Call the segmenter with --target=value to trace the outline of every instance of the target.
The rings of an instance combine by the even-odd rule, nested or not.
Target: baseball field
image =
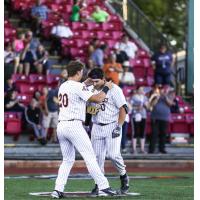
[[[164,173],[158,172],[160,173],[134,173],[128,175],[131,177],[130,182],[130,192],[134,192],[142,194],[139,196],[115,197],[97,197],[100,199],[129,199],[152,200],[193,200],[194,198],[193,189],[194,191],[194,179],[193,172],[184,172]],[[38,192],[50,192],[54,188],[55,178],[50,179],[33,177],[28,178],[26,177],[11,177],[5,177],[5,182],[4,187],[5,200],[35,200],[50,199],[50,197],[34,196],[29,195],[29,193]],[[93,187],[93,181],[90,179],[78,179],[74,178],[69,180],[65,191],[75,192],[76,191],[90,191]],[[119,178],[113,178],[118,176],[113,174],[109,178],[109,182],[113,188],[118,189],[120,185]],[[79,200],[84,199],[93,199],[88,197],[66,197],[66,199],[75,199]]]

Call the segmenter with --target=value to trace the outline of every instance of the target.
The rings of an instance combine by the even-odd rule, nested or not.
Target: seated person
[[[36,67],[38,74],[48,74],[49,70],[50,64],[48,60],[48,53],[45,49],[43,45],[39,45],[37,50],[36,53],[37,58],[35,62],[34,61],[34,66]]]
[[[93,21],[98,23],[99,22],[108,22],[110,18],[108,13],[106,11],[102,10],[101,9],[99,6],[95,6],[95,11],[92,13],[91,18]]]
[[[73,33],[69,27],[65,25],[64,20],[62,19],[60,19],[59,24],[54,26],[53,27],[51,31],[52,39],[51,52],[57,50],[59,54],[60,52],[61,54],[61,40],[59,39],[64,38],[69,38],[73,36]]]
[[[116,62],[116,55],[114,54],[110,54],[108,63],[107,63],[103,66],[103,70],[105,74],[106,78],[106,79],[111,80],[117,85],[119,85],[119,73],[122,72],[123,72],[123,70],[121,64]]]
[[[5,97],[4,104],[4,111],[19,112],[24,113],[24,105],[20,103],[18,98],[17,97],[17,91],[13,90],[9,90],[11,91],[8,91]]]
[[[46,134],[45,130],[41,125],[41,119],[42,115],[41,110],[37,107],[38,103],[36,100],[36,99],[33,98],[31,101],[30,105],[25,109],[25,114],[26,120],[30,126],[34,129],[34,132],[39,142],[43,145],[47,144],[46,143]]]
[[[123,72],[119,74],[120,85],[122,86],[127,85],[134,85],[135,83],[135,78],[133,72],[131,72],[129,71],[130,67],[129,61],[125,61],[123,64],[123,68],[124,70]]]

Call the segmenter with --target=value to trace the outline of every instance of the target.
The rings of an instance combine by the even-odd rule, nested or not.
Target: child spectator
[[[41,114],[41,110],[36,106],[38,105],[36,99],[33,98],[31,101],[30,105],[25,109],[25,114],[26,120],[28,123],[34,130],[35,135],[40,143],[43,145],[47,144],[46,143],[46,134],[44,129],[41,124],[41,119],[42,115]]]
[[[133,123],[132,124],[134,128],[133,143],[133,153],[137,155],[137,151],[136,147],[137,143],[137,138],[140,138],[140,143],[141,153],[146,153],[145,150],[145,131],[147,114],[146,109],[148,105],[148,100],[144,93],[144,91],[143,87],[139,87],[136,93],[137,94],[134,94],[131,100],[132,108],[133,108],[132,113],[132,119]]]

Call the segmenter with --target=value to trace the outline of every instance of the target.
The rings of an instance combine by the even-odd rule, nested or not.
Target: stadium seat
[[[78,22],[72,22],[72,30],[87,30],[87,26],[86,23]]]
[[[44,83],[46,82],[46,78],[45,75],[31,74],[30,73],[29,78],[30,83],[41,83],[39,84]]]
[[[18,98],[20,103],[24,104],[25,106],[29,105],[32,99],[33,95],[31,94],[23,94],[19,93],[17,96],[17,98]]]
[[[125,86],[122,88],[123,94],[124,92],[125,97],[130,97],[135,89],[136,89],[136,86]]]
[[[172,113],[174,114],[171,114],[172,125],[171,129],[172,133],[189,133],[189,126],[187,122],[184,114],[178,114]]]
[[[144,77],[142,78],[146,77],[146,68],[139,66],[134,66],[132,69],[132,70],[134,74],[134,76],[139,77]]]
[[[92,31],[102,31],[102,24],[100,23],[91,22],[87,22],[86,24],[87,28],[86,26],[87,30]]]
[[[46,76],[46,82],[48,85],[51,84],[49,85],[54,84],[58,84],[59,80],[60,80],[60,76],[59,75],[49,74]]]
[[[187,114],[185,115],[187,123],[189,124],[189,130],[192,135],[194,135],[194,114],[192,113]]]
[[[6,134],[14,136],[16,139],[18,138],[22,130],[22,123],[21,119],[20,119],[14,118],[16,119],[8,119],[5,126],[4,131]]]
[[[150,58],[149,52],[148,54],[145,50],[141,49],[138,49],[137,53],[137,57],[140,58]]]
[[[36,86],[35,86],[32,84],[20,84],[19,87],[20,93],[25,94],[34,94],[37,89]]]

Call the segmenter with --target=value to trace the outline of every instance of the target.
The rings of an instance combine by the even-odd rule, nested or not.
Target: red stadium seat
[[[39,84],[44,83],[46,82],[46,77],[43,75],[34,74],[30,74],[29,77],[30,84],[31,83],[41,83]]]
[[[7,134],[15,136],[17,136],[21,133],[22,129],[22,124],[21,119],[18,119],[14,118],[16,119],[11,119],[7,120],[6,125],[4,130]]]
[[[143,67],[144,66],[143,59],[135,58],[136,59],[131,59],[130,61],[130,65],[133,67]]]
[[[186,116],[186,120],[189,125],[189,130],[192,135],[194,135],[194,114],[192,113],[184,115]]]
[[[150,58],[149,52],[148,54],[145,50],[141,49],[138,49],[137,53],[137,57],[140,58]]]
[[[144,77],[142,78],[146,77],[147,72],[146,74],[146,68],[139,66],[134,66],[132,69],[133,72],[136,77]]]
[[[77,39],[76,42],[77,40],[77,47],[80,48],[85,48],[89,46],[90,42],[90,40]]]
[[[122,89],[123,92],[126,97],[130,97],[135,89],[136,89],[136,86],[124,86]]]
[[[37,87],[32,84],[20,84],[19,88],[20,92],[20,93],[25,94],[34,94],[37,89]]]
[[[59,80],[60,80],[60,76],[52,74],[48,74],[46,78],[46,83],[51,85],[52,84],[58,84]]]
[[[24,104],[25,106],[29,105],[33,97],[33,95],[29,94],[18,94],[17,97],[18,98],[20,103]]]
[[[172,133],[189,133],[189,126],[187,122],[184,114],[174,114],[174,112],[171,116],[172,122]]]
[[[102,24],[100,23],[91,22],[87,22],[86,24],[87,26],[87,30],[94,31],[102,31]]]
[[[87,28],[86,23],[78,22],[72,22],[72,30],[87,30]]]

